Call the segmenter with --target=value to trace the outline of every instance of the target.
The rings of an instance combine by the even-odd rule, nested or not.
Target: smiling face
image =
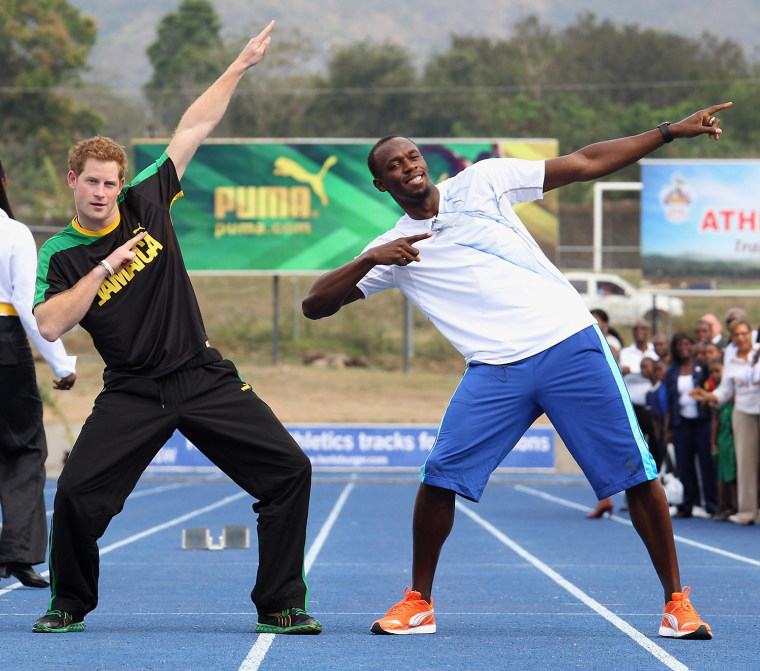
[[[733,325],[732,324],[731,335],[732,342],[736,345],[740,355],[744,357],[752,350],[752,332],[750,327],[747,322],[741,320]]]
[[[681,337],[674,342],[674,354],[677,361],[681,362],[685,362],[691,359],[693,354],[693,342],[687,337]]]
[[[77,176],[72,170],[68,174],[68,184],[74,191],[75,205],[80,226],[89,230],[96,231],[103,230],[117,221],[119,216],[117,205],[117,199],[124,184],[124,178],[119,178],[119,165],[114,161],[103,161],[92,158],[88,158],[81,173]]]
[[[423,203],[430,197],[434,187],[429,177],[428,167],[417,146],[407,138],[395,137],[378,147],[375,153],[375,158],[378,174],[373,181],[377,189],[384,192],[388,192],[401,207],[418,205]]]

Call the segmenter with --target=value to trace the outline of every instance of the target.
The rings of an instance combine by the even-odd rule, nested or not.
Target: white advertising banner
[[[436,438],[438,426],[413,424],[364,425],[352,424],[297,424],[285,426],[311,460],[313,467],[344,470],[359,469],[418,468],[422,465]],[[553,471],[555,434],[552,427],[531,427],[500,465],[501,469]],[[215,466],[177,430],[149,465],[152,471],[196,470],[201,471],[217,470]]]
[[[757,284],[760,276],[760,160],[642,160],[641,230],[641,252],[643,277],[653,281],[667,281],[674,285],[694,288],[718,284]]]

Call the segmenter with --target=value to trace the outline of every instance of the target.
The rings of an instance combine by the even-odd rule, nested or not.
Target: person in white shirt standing
[[[732,332],[732,325],[735,320],[748,320],[746,312],[743,308],[737,307],[732,307],[727,312],[725,318],[725,323],[730,333]],[[728,362],[736,356],[738,349],[732,335],[724,349],[724,362]],[[757,329],[751,329],[751,341],[753,344],[758,342],[758,333]]]
[[[746,319],[734,318],[730,325],[733,348],[726,348],[726,352],[732,352],[731,358],[726,357],[720,385],[712,393],[702,388],[695,388],[690,395],[698,401],[709,401],[717,407],[733,399],[734,406],[732,420],[736,458],[738,511],[727,518],[730,522],[742,525],[755,524],[758,516],[758,469],[760,462],[760,393],[752,366],[756,363],[756,354],[760,346],[753,341],[752,328]]]
[[[304,315],[312,320],[330,316],[349,303],[390,288],[399,288],[464,356],[468,367],[445,413],[435,443],[422,467],[413,520],[412,585],[405,590],[405,597],[370,627],[374,634],[433,634],[436,628],[431,592],[440,552],[453,526],[456,494],[478,502],[490,475],[531,425],[544,411],[601,499],[625,489],[632,523],[644,542],[662,584],[666,602],[658,634],[678,638],[712,638],[711,631],[691,607],[688,587],[682,587],[667,502],[655,465],[635,419],[619,368],[601,331],[578,294],[544,254],[513,209],[518,204],[541,199],[544,193],[575,182],[597,179],[632,164],[673,139],[704,135],[718,139],[721,132],[715,115],[731,103],[706,108],[675,124],[666,123],[638,135],[589,145],[570,154],[545,161],[494,158],[480,161],[441,183],[433,184],[419,147],[408,138],[391,134],[377,142],[367,156],[375,188],[388,193],[404,212],[395,227],[372,241],[358,257],[317,279],[302,304]]]
[[[651,381],[643,376],[641,370],[641,360],[646,357],[654,360],[658,358],[653,345],[649,340],[651,333],[651,324],[645,319],[638,319],[632,327],[634,343],[621,349],[619,360],[621,371],[632,402],[635,414],[659,471],[663,459],[656,441],[651,408],[647,404],[647,394],[652,388]]]
[[[8,179],[0,162],[0,319],[0,505],[3,523],[0,535],[0,578],[14,577],[26,586],[42,588],[50,585],[32,566],[44,562],[47,542],[47,521],[43,492],[46,475],[47,444],[43,423],[43,412],[29,337],[54,372],[53,389],[70,390],[76,379],[76,357],[68,355],[61,341],[49,342],[40,335],[32,310],[37,261],[37,251],[31,231],[23,224],[15,220],[6,193]]]

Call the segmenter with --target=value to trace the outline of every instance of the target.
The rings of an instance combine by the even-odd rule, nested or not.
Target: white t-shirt
[[[677,381],[677,388],[679,396],[679,403],[680,415],[685,418],[692,419],[697,418],[699,414],[698,406],[696,400],[690,396],[690,392],[694,389],[694,382],[691,374],[679,375]]]
[[[735,355],[729,359],[725,359],[720,385],[714,391],[720,404],[733,400],[734,408],[746,414],[756,415],[760,414],[760,389],[757,385],[757,380],[753,380],[751,362],[759,346],[755,344],[748,356],[748,361],[738,357],[738,349],[734,346]]]
[[[440,192],[439,213],[431,219],[415,220],[406,215],[401,217],[395,227],[375,239],[365,250],[399,238],[432,231],[433,237],[415,243],[421,259],[404,267],[393,265],[375,266],[357,285],[365,296],[390,288],[399,288],[468,360],[494,364],[510,363],[543,351],[596,322],[577,293],[544,254],[514,211],[513,205],[543,198],[544,162],[518,159],[485,159],[437,185]]]
[[[0,284],[0,303],[6,303],[13,306],[25,330],[37,349],[49,364],[56,376],[66,377],[75,371],[77,357],[68,355],[60,339],[50,343],[40,335],[32,310],[36,277],[37,259],[37,251],[31,231],[21,223],[9,218],[5,211],[0,209]],[[0,319],[6,318],[0,314]]]
[[[646,357],[656,360],[659,358],[655,352],[652,344],[648,343],[645,351],[643,353],[634,343],[620,350],[619,363],[621,369],[627,367],[630,371],[623,377],[633,405],[646,405],[646,393],[652,389],[652,383],[641,374],[641,360]]]

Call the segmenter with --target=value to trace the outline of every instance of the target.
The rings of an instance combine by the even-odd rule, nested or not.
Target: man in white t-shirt
[[[631,164],[673,139],[707,134],[717,140],[721,132],[714,114],[731,103],[702,110],[678,123],[661,125],[640,135],[595,144],[551,160],[489,159],[477,163],[436,186],[431,182],[426,164],[415,142],[400,136],[384,136],[369,153],[368,164],[378,190],[389,193],[405,212],[393,229],[378,237],[357,258],[317,279],[303,303],[304,315],[316,320],[333,314],[346,304],[388,288],[399,288],[464,356],[468,367],[444,414],[435,444],[424,463],[414,511],[412,584],[401,601],[370,627],[377,634],[433,633],[436,629],[431,591],[440,551],[453,525],[456,494],[477,502],[491,473],[539,415],[545,412],[591,483],[599,500],[625,489],[633,524],[644,541],[663,585],[666,603],[659,634],[679,638],[711,638],[710,628],[696,614],[681,583],[666,496],[657,478],[656,467],[635,419],[620,371],[596,322],[577,293],[543,253],[513,210],[514,205],[542,198],[544,193],[571,183],[599,178]]]

